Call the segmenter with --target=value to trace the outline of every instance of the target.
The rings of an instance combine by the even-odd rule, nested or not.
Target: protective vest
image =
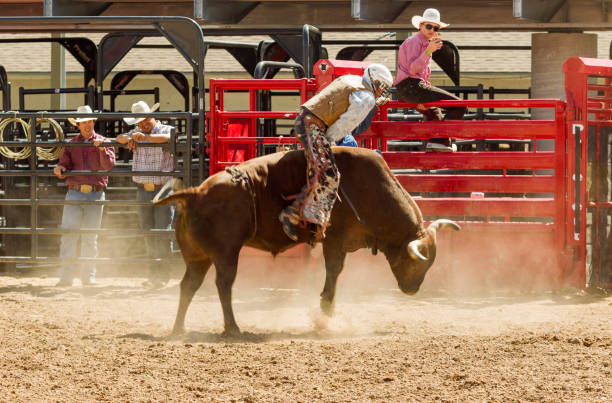
[[[367,90],[373,92],[361,79],[357,85],[357,80],[352,79],[352,75],[344,75],[335,80],[316,95],[302,105],[306,108],[313,114],[324,122],[329,127],[349,108],[349,97],[352,92],[363,90]]]

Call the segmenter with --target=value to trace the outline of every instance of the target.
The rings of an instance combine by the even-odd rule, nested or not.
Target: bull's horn
[[[458,224],[451,220],[445,219],[438,219],[430,224],[428,228],[429,229],[436,231],[439,229],[449,228],[455,230],[460,230],[461,228]]]
[[[409,242],[408,247],[408,252],[412,259],[416,260],[419,259],[424,261],[428,260],[426,259],[428,258],[421,254],[419,250],[419,244],[420,246],[423,242],[419,239]]]

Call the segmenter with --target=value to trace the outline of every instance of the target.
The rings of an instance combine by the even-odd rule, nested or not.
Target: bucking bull
[[[195,293],[200,287],[212,263],[216,269],[216,284],[224,316],[225,335],[240,334],[239,329],[234,317],[231,299],[232,286],[236,276],[239,252],[244,245],[277,254],[296,245],[283,231],[278,218],[280,211],[290,203],[286,197],[299,193],[306,180],[306,162],[302,151],[290,151],[252,159],[230,170],[218,173],[210,177],[199,186],[178,191],[163,199],[154,201],[157,205],[175,203],[179,205],[180,217],[176,224],[176,236],[186,264],[186,271],[180,285],[180,299],[173,334],[184,333],[184,322],[187,309]],[[436,230],[443,228],[461,229],[454,221],[442,219],[433,222],[425,228],[420,210],[409,194],[404,190],[380,155],[372,150],[344,147],[334,147],[333,152],[340,172],[342,192],[332,211],[330,225],[322,242],[326,271],[326,278],[321,297],[321,309],[328,315],[332,314],[337,280],[343,268],[346,253],[367,247],[384,252],[401,291],[410,295],[417,292],[436,256]],[[298,243],[313,242],[313,229],[305,227],[298,231]]]

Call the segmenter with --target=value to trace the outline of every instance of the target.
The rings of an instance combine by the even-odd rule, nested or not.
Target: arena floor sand
[[[270,289],[237,285],[234,296],[236,318],[245,335],[239,339],[223,339],[221,311],[211,274],[194,299],[187,317],[187,335],[168,340],[178,300],[178,279],[162,290],[144,290],[138,278],[102,278],[99,285],[90,287],[55,288],[56,278],[0,277],[0,324],[2,339],[0,346],[0,401],[229,401],[332,402],[365,401],[403,402],[444,401],[568,401],[601,402],[612,400],[612,297],[586,295],[581,293],[486,296],[453,296],[425,291],[411,298],[390,287],[368,291],[345,287],[339,292],[335,316],[327,321],[319,314],[317,289]]]

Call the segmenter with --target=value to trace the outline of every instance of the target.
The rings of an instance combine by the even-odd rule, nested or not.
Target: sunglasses
[[[431,24],[424,24],[424,25],[427,30],[431,30],[432,29],[436,32],[438,32],[440,28],[439,26],[435,26]]]

